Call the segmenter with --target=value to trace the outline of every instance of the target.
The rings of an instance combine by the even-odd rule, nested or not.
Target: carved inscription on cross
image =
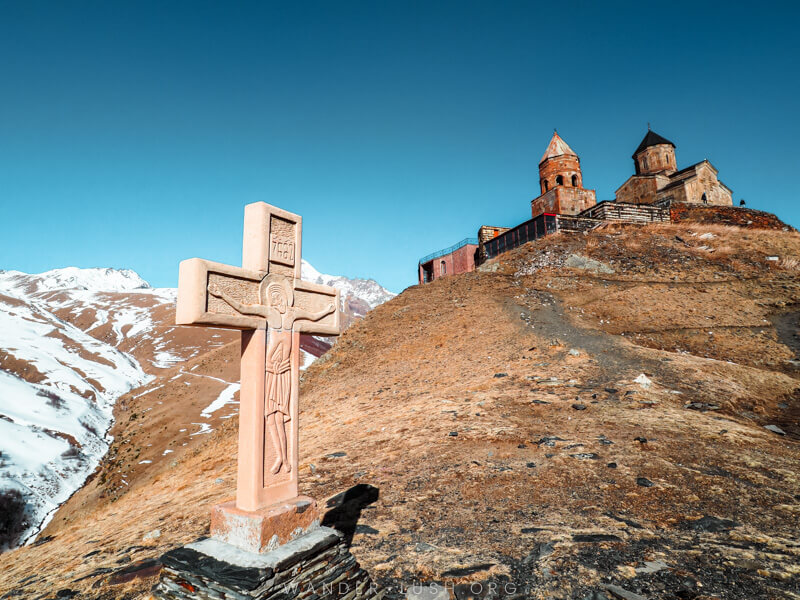
[[[298,496],[298,396],[300,349],[300,333],[338,335],[340,331],[339,292],[334,288],[302,281],[300,277],[302,217],[260,202],[245,206],[243,259],[241,268],[195,258],[183,261],[180,266],[176,324],[241,329],[242,335],[238,467],[236,508],[246,511],[254,511]]]

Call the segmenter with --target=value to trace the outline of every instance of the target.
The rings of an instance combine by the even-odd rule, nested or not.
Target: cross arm
[[[296,280],[294,288],[297,313],[294,330],[299,332],[320,335],[339,335],[341,331],[340,294],[338,289],[328,286],[300,280]],[[334,310],[329,310],[332,304]]]
[[[210,326],[237,329],[256,329],[265,327],[266,321],[263,317],[239,313],[231,304],[259,304],[258,286],[264,274],[259,272],[196,258],[181,261],[179,272],[179,281],[176,314],[176,324],[181,325]],[[218,294],[211,295],[208,290],[210,285]],[[226,301],[225,297],[234,302]]]

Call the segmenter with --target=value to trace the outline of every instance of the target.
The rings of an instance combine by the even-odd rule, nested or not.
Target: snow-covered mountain
[[[110,268],[85,268],[67,267],[32,275],[16,271],[6,271],[0,270],[0,290],[4,290],[8,293],[19,293],[28,294],[45,291],[66,289],[77,290],[89,290],[97,292],[116,292],[149,288],[151,286],[135,272],[128,269],[119,270]]]
[[[340,290],[340,294],[344,302],[350,299],[362,302],[371,309],[391,299],[396,295],[385,288],[372,279],[351,279],[341,276],[334,276],[320,273],[305,260],[301,262],[301,278],[307,281],[331,286]]]
[[[0,513],[15,506],[7,501],[16,497],[24,501],[22,540],[30,540],[45,525],[59,505],[78,489],[93,471],[111,443],[106,434],[112,423],[115,400],[133,390],[147,384],[147,393],[183,374],[181,366],[191,359],[239,339],[236,331],[174,326],[175,288],[152,288],[134,270],[82,269],[70,267],[33,275],[14,271],[0,271]],[[347,324],[394,295],[372,280],[354,280],[322,274],[304,261],[302,278],[339,287]],[[304,368],[330,347],[330,340],[305,336],[301,342]],[[192,418],[201,433],[209,431],[213,411],[205,409]],[[228,384],[222,404],[231,403],[236,385]],[[4,543],[15,541],[0,539],[0,551]]]

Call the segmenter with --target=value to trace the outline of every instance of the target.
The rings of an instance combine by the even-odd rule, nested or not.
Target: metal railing
[[[424,257],[419,260],[419,266],[434,259],[451,253],[467,245],[478,245],[478,238],[465,238],[456,244],[448,248],[435,252]]]
[[[558,232],[557,215],[551,214],[543,214],[521,224],[499,235],[483,244],[484,255],[483,260],[492,258],[506,251],[522,245],[528,242]]]

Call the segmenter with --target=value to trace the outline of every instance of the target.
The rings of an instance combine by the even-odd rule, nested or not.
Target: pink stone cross
[[[341,325],[339,293],[335,288],[301,281],[301,217],[259,201],[245,207],[242,268],[195,258],[182,261],[180,267],[176,320],[177,325],[211,326],[241,330],[241,377],[237,490],[235,508],[244,511],[257,511],[271,505],[296,498],[298,493],[298,401],[300,346],[300,333],[339,335]]]

